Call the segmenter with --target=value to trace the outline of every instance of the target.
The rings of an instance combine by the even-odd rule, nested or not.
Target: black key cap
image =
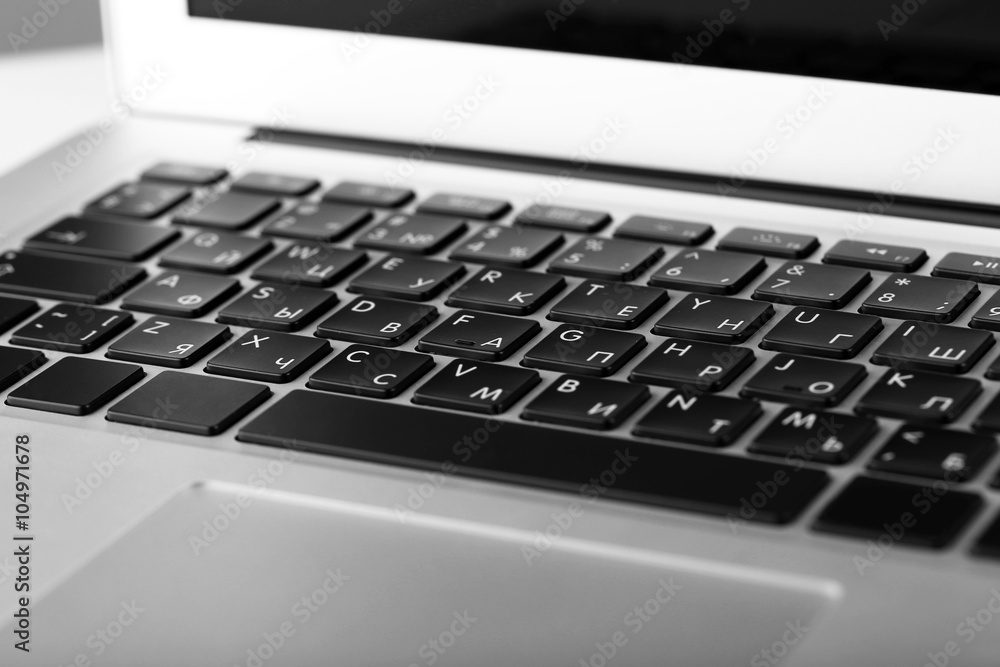
[[[92,413],[140,380],[145,374],[140,366],[86,358],[68,357],[59,360],[12,391],[5,400],[6,404],[12,406],[79,416]]]
[[[828,407],[838,405],[866,377],[867,373],[864,366],[836,361],[783,354],[779,354],[747,381],[740,393],[745,396],[812,407]]]
[[[490,414],[505,412],[541,381],[537,372],[521,368],[455,360],[416,390],[413,399],[415,403]]]
[[[252,275],[253,279],[297,285],[301,284],[317,287],[326,287],[336,284],[365,264],[368,258],[364,251],[338,248],[324,244],[310,243],[293,243],[254,269]]]
[[[566,283],[562,277],[513,269],[501,269],[485,268],[449,295],[447,302],[448,306],[468,308],[515,315],[526,315],[532,313],[562,290]]]
[[[783,524],[795,519],[825,487],[830,477],[823,471],[793,468],[781,464],[577,432],[572,432],[520,423],[504,423],[491,432],[486,430],[482,416],[440,412],[423,408],[340,395],[298,390],[280,399],[239,431],[238,440],[285,448],[292,440],[302,449],[326,454],[439,471],[451,461],[460,475],[546,488],[574,494],[596,492],[595,483],[599,484],[602,497],[726,516],[737,522],[752,521]],[[318,414],[338,414],[337,429],[331,429],[326,421],[314,418]],[[399,432],[427,434],[420,439],[400,438]],[[759,506],[749,504],[761,494],[764,500]],[[613,472],[615,483],[605,484]],[[489,443],[478,444],[483,437]]]
[[[441,216],[396,214],[389,217],[355,239],[355,246],[384,250],[394,252],[402,252],[418,254],[432,254],[437,252],[466,231],[467,227],[463,221]]]
[[[525,353],[522,364],[530,367],[595,376],[605,376],[613,374],[646,346],[645,336],[578,325],[563,324],[551,332],[536,345]]]
[[[864,477],[859,477],[852,481],[820,514],[814,526],[817,530],[870,540],[888,539],[892,542],[940,549],[954,540],[984,504],[980,496],[953,490],[944,484],[926,485],[908,484]]]
[[[86,208],[87,213],[146,219],[157,218],[190,197],[190,190],[185,187],[148,182],[138,182],[119,186],[89,204]]]
[[[110,345],[105,356],[112,359],[177,368],[189,367],[231,337],[229,327],[211,323],[185,321],[180,319],[151,317]]]
[[[475,196],[441,193],[433,195],[418,206],[420,212],[448,215],[481,220],[496,220],[511,210],[510,204],[506,201]]]
[[[974,427],[977,431],[989,433],[1000,433],[1000,393],[990,401],[990,402],[978,417],[974,423]],[[990,377],[988,373],[986,377]],[[997,480],[1000,481],[1000,476]]]
[[[775,310],[769,304],[731,298],[690,294],[671,309],[654,326],[653,332],[658,335],[671,336],[726,343],[740,343],[745,341],[773,316]]]
[[[261,172],[249,172],[237,179],[231,186],[233,190],[246,191],[267,194],[282,197],[297,197],[305,195],[319,187],[320,183],[317,179]]]
[[[696,341],[668,338],[658,348],[635,367],[628,378],[632,381],[674,387],[683,390],[686,395],[695,392],[714,392],[723,390],[737,377],[753,364],[755,356],[751,349]]]
[[[146,427],[210,436],[223,432],[264,402],[272,393],[267,386],[173,371],[163,371],[131,394],[109,408],[107,420]]]
[[[632,280],[645,272],[663,256],[664,252],[661,246],[635,241],[620,239],[582,238],[549,264],[548,271],[557,273],[601,280],[616,280],[623,281]]]
[[[213,184],[225,178],[229,174],[225,169],[180,163],[172,163],[162,162],[148,169],[141,174],[141,180],[156,180],[196,186],[205,186]]]
[[[889,276],[865,301],[858,310],[863,313],[892,318],[951,323],[979,294],[979,289],[974,282],[895,273]]]
[[[633,434],[646,437],[677,441],[713,447],[721,447],[730,444],[744,432],[763,413],[760,405],[755,401],[708,395],[686,395],[680,392],[672,392],[655,407],[640,419],[633,430]]]
[[[67,304],[59,304],[16,331],[11,335],[11,342],[15,344],[74,353],[85,353],[93,351],[129,327],[134,321],[131,313]]]
[[[911,272],[917,270],[927,260],[927,254],[923,249],[912,247],[867,243],[859,241],[841,240],[827,252],[823,258],[824,263],[894,272]]]
[[[755,289],[753,298],[779,303],[838,309],[848,304],[872,279],[867,271],[849,268],[810,263],[787,262]]]
[[[122,307],[127,309],[188,318],[200,317],[240,290],[240,283],[236,280],[219,276],[180,272],[165,272],[141,287],[123,300]]]
[[[517,221],[524,224],[555,228],[578,232],[589,233],[598,231],[611,222],[611,217],[607,212],[580,209],[557,206],[549,206],[533,205],[518,215]]]
[[[425,301],[430,300],[455,283],[465,274],[464,265],[419,258],[405,258],[392,256],[384,259],[353,279],[349,285],[348,291],[376,296],[383,296],[415,301]]]
[[[1000,284],[1000,257],[995,257],[953,252],[941,259],[931,272],[933,276],[960,279],[991,284]]]
[[[416,348],[421,351],[486,361],[499,361],[507,358],[542,330],[536,321],[491,314],[459,310],[423,336]]]
[[[260,231],[262,235],[310,240],[320,242],[334,242],[343,238],[371,219],[372,215],[368,209],[327,203],[315,203],[309,202],[300,205],[274,218],[261,227]]]
[[[993,437],[940,429],[914,427],[903,425],[868,464],[868,468],[875,471],[945,480],[950,483],[962,482],[975,476],[996,452],[997,446]]]
[[[328,342],[309,337],[255,330],[250,330],[208,361],[205,368],[208,373],[268,382],[283,383],[293,380],[329,353],[331,348]]]
[[[380,208],[396,208],[405,204],[415,196],[413,191],[407,189],[352,182],[342,182],[335,186],[324,194],[324,199],[328,201],[336,201]]]
[[[716,294],[733,294],[741,290],[766,268],[766,261],[761,257],[707,250],[688,250],[677,254],[651,276],[650,284],[662,287],[671,287],[683,290]]]
[[[163,255],[160,260],[160,266],[188,269],[225,274],[233,273],[241,270],[272,248],[273,244],[268,240],[222,232],[213,232],[205,231],[192,237]]]
[[[360,345],[353,345],[312,374],[307,384],[309,388],[379,398],[390,398],[396,396],[433,368],[435,364],[431,356],[396,350]]]
[[[478,233],[459,246],[449,256],[454,259],[478,263],[524,268],[534,265],[561,245],[565,239],[560,233],[550,230],[523,226],[507,227],[499,225],[491,225],[482,228]]]
[[[911,372],[888,370],[879,380],[859,401],[854,410],[860,414],[887,417],[932,424],[952,422],[962,414],[982,391],[981,384],[976,380],[915,371]]]
[[[756,436],[748,451],[755,453],[781,457],[788,463],[805,462],[832,464],[842,464],[851,460],[871,439],[878,430],[878,423],[872,419],[837,413],[786,408]]]
[[[141,268],[118,263],[87,259],[78,259],[66,256],[46,255],[10,251],[0,256],[0,291],[34,297],[79,302],[90,304],[102,304],[115,298],[138,283],[146,277],[146,272]]]
[[[264,283],[256,286],[223,308],[217,316],[217,322],[248,327],[253,327],[285,332],[298,331],[334,306],[338,300],[335,293],[306,287],[277,285]]]
[[[991,333],[950,326],[943,326],[925,322],[905,321],[873,353],[872,362],[903,370],[924,370],[948,373],[964,373],[970,370],[994,344],[994,337]]]
[[[172,221],[179,224],[235,230],[247,227],[280,209],[280,201],[274,197],[238,192],[225,192],[218,196],[192,205],[174,217]]]
[[[27,240],[24,247],[43,251],[62,252],[131,262],[145,259],[179,237],[180,233],[175,229],[121,222],[101,221],[67,217]]]
[[[407,341],[438,317],[437,308],[388,299],[359,297],[319,324],[315,333],[317,336],[380,346],[397,346]]]
[[[979,556],[995,558],[1000,558],[1000,516],[998,516],[978,538],[972,552]]]
[[[43,353],[33,350],[20,349],[0,346],[0,391],[4,391],[14,384],[19,381],[44,364],[47,360]]]
[[[625,283],[585,281],[580,284],[550,310],[548,317],[552,320],[619,329],[633,329],[637,327],[668,302],[669,298],[667,291],[656,288],[632,285]]]
[[[732,230],[718,241],[717,247],[722,250],[757,253],[770,256],[794,259],[805,258],[814,252],[819,246],[819,241],[815,236],[740,227]]]
[[[969,323],[970,328],[984,329],[994,331],[1000,331],[1000,291],[998,291],[973,315]]]
[[[709,239],[714,232],[712,226],[706,223],[686,222],[642,215],[636,215],[629,218],[616,228],[614,236],[628,238],[680,245],[698,245]]]
[[[40,308],[36,302],[22,299],[0,296],[0,332],[3,332],[18,324],[37,311]]]
[[[606,430],[617,426],[649,398],[650,392],[646,386],[580,376],[562,375],[526,406],[520,417],[524,419],[591,429]]]
[[[773,327],[764,336],[760,343],[762,349],[840,359],[852,358],[871,342],[883,328],[881,320],[876,317],[851,313],[834,312],[810,308],[797,307],[790,311]]]

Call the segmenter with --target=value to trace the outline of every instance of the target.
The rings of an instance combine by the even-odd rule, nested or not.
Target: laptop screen
[[[188,0],[191,16],[260,22],[355,32],[358,49],[365,45],[366,34],[382,34],[571,53],[712,66],[994,94],[1000,94],[1000,42],[995,33],[1000,21],[1000,3],[995,0],[838,0],[834,3],[786,0],[335,0]],[[352,57],[349,43],[344,48],[344,58]]]

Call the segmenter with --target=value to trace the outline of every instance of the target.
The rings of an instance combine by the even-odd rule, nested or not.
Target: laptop
[[[472,666],[997,665],[1000,654],[1000,391],[1000,230],[1000,203],[991,160],[1000,148],[1000,91],[994,3],[607,2],[309,2],[305,0],[105,0],[103,11],[113,102],[104,120],[1,178],[3,218],[0,263],[0,413],[5,527],[1,560],[4,665]]]

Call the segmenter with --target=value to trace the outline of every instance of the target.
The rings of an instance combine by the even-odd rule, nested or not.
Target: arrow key
[[[869,470],[945,480],[949,482],[960,482],[974,477],[996,452],[997,446],[992,436],[980,435],[934,428],[924,428],[903,425],[868,464]]]

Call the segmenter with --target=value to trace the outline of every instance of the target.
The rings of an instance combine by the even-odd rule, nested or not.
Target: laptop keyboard
[[[860,459],[880,429],[894,432],[857,475],[819,511],[813,529],[867,540],[889,534],[903,544],[942,549],[961,535],[986,504],[981,492],[962,485],[981,476],[996,456],[1000,395],[974,418],[972,431],[951,428],[1000,374],[999,358],[978,377],[974,370],[994,351],[993,331],[1000,331],[1000,294],[979,305],[966,327],[952,324],[981,300],[979,284],[1000,284],[1000,259],[955,252],[943,255],[928,275],[913,274],[930,260],[923,248],[843,240],[823,249],[815,236],[741,227],[726,233],[711,249],[712,225],[637,215],[615,224],[606,212],[538,204],[518,212],[504,199],[443,192],[421,199],[405,188],[344,181],[323,192],[319,179],[253,172],[232,181],[223,169],[161,163],[28,239],[24,248],[0,255],[0,293],[0,326],[14,346],[0,346],[0,387],[9,406],[75,415],[103,412],[110,421],[209,436],[237,427],[238,440],[718,515],[730,522],[791,523],[813,504],[833,480],[827,469]],[[1000,553],[1000,517],[976,542],[974,553],[995,557]],[[765,417],[761,401],[779,403],[780,410],[737,453],[726,452]],[[272,386],[299,379],[306,385],[273,399]],[[886,369],[865,391],[867,361]],[[36,298],[61,302],[40,314]],[[155,258],[156,275],[135,263]],[[47,349],[70,355],[45,360]],[[606,433],[630,422],[629,432]],[[168,369],[147,377],[149,366]]]

